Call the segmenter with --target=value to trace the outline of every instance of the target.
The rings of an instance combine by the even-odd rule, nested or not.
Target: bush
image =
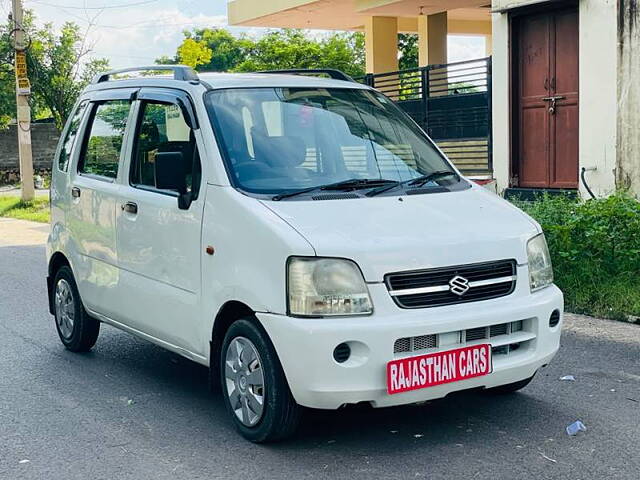
[[[640,202],[625,193],[618,193],[607,198],[581,201],[562,196],[542,196],[531,202],[518,201],[513,202],[537,220],[544,229],[552,258],[556,282],[564,292],[567,311],[597,316],[621,319],[629,315],[640,316]]]

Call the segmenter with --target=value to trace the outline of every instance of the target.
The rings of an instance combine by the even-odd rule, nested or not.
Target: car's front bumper
[[[301,405],[314,408],[335,409],[344,404],[369,402],[375,407],[393,406],[444,397],[451,392],[480,387],[494,387],[529,378],[541,367],[549,363],[559,348],[562,320],[554,327],[549,326],[550,315],[555,310],[563,311],[563,295],[557,287],[551,286],[532,294],[521,291],[499,299],[435,308],[404,310],[394,304],[383,284],[369,285],[376,310],[373,315],[364,317],[318,318],[294,318],[281,315],[261,313],[257,315],[274,344],[295,400]],[[471,343],[490,343],[494,346],[518,342],[521,347],[507,354],[493,354],[493,372],[484,376],[393,395],[387,393],[386,366],[389,361],[403,357],[453,349],[461,345],[455,334],[440,336],[445,344],[433,349],[402,354],[394,353],[394,342],[400,338],[446,333],[523,320],[523,331],[512,336],[504,335]],[[347,341],[351,346],[352,356],[344,363],[337,363],[332,356],[335,346]]]

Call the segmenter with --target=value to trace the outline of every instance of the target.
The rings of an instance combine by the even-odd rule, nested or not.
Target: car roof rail
[[[100,83],[108,81],[111,76],[125,73],[134,72],[172,71],[174,80],[185,81],[199,81],[198,75],[191,67],[183,65],[153,65],[151,66],[129,67],[130,68],[117,69],[104,72],[98,74],[93,78],[91,83],[94,84]]]
[[[325,74],[329,76],[331,79],[340,80],[351,82],[356,82],[353,78],[341,71],[336,69],[324,69],[321,68],[317,69],[289,69],[273,70],[261,71],[257,73],[280,74],[309,75]]]

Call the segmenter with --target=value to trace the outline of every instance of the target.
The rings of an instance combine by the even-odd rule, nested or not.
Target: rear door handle
[[[77,187],[73,187],[71,191],[72,197],[75,198],[79,198],[81,194],[81,190]]]
[[[138,207],[136,203],[132,202],[127,202],[121,205],[122,210],[128,213],[136,215],[138,211]]]

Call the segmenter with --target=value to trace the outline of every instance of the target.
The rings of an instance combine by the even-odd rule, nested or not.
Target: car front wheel
[[[259,443],[282,440],[292,435],[296,430],[300,416],[300,408],[293,398],[275,350],[266,333],[257,323],[256,319],[241,319],[232,324],[225,336],[220,354],[222,392],[227,409],[238,431],[248,440]]]

